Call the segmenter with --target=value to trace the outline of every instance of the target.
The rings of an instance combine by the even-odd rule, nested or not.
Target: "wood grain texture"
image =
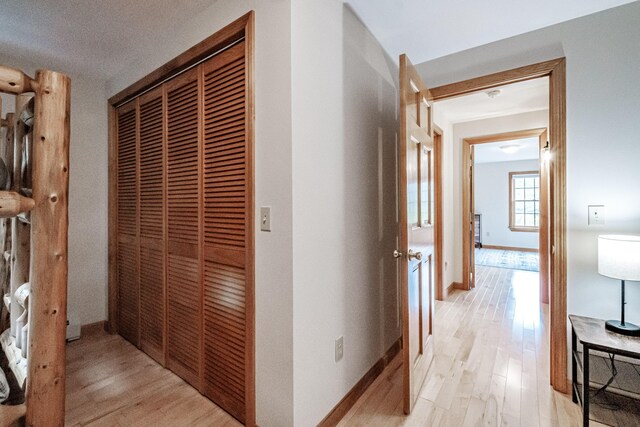
[[[117,261],[118,251],[117,245],[118,241],[118,227],[117,229],[118,217],[117,213],[118,207],[118,144],[118,115],[117,110],[114,106],[108,105],[108,138],[109,142],[108,147],[108,311],[107,328],[110,333],[117,333],[118,329],[118,276]]]
[[[0,218],[10,218],[16,216],[20,213],[27,212],[31,210],[35,207],[35,203],[33,199],[23,196],[17,192],[7,191],[0,191]]]
[[[255,226],[256,222],[255,213],[255,94],[255,14],[251,11],[245,25],[245,94],[246,98],[245,113],[245,131],[246,143],[245,178],[246,182],[245,205],[246,212],[245,223],[245,323],[245,403],[245,424],[253,427],[256,423],[255,368]]]
[[[251,11],[225,27],[203,40],[180,55],[164,64],[149,74],[132,85],[108,99],[110,105],[118,105],[152,87],[159,82],[165,79],[170,75],[175,74],[201,61],[218,50],[222,49],[239,40],[245,36],[245,31],[250,22],[255,12]]]
[[[140,255],[140,348],[161,364],[165,363],[164,353],[165,349],[164,331],[165,317],[165,272],[164,231],[165,221],[164,212],[165,196],[164,166],[165,162],[164,150],[165,130],[163,91],[160,87],[140,97],[139,191]]]
[[[566,209],[566,64],[563,58],[555,66],[550,75],[550,124],[549,129],[551,156],[550,167],[550,208],[549,231],[551,250],[550,289],[551,319],[551,383],[557,391],[568,393],[566,378],[567,378],[567,254],[566,239],[567,227],[566,220],[567,216]]]
[[[318,427],[329,427],[337,425],[340,421],[352,408],[358,400],[368,389],[371,385],[391,362],[395,359],[401,349],[403,339],[399,338],[385,353],[365,374],[349,391],[327,415],[318,425]]]
[[[451,293],[454,289],[465,290],[467,290],[466,289],[463,283],[459,282],[452,282],[447,288],[445,297]]]
[[[200,77],[199,68],[194,68],[167,83],[167,222],[169,250],[167,264],[167,366],[196,388],[200,388],[201,338],[201,276],[198,244],[200,234],[199,223],[200,189],[199,168],[199,136],[200,118],[198,110],[200,101],[199,82]]]
[[[539,135],[539,143],[540,197],[539,238],[539,253],[540,293],[541,303],[549,304],[549,286],[550,282],[549,271],[550,258],[549,235],[549,199],[550,195],[548,186],[549,180],[549,163],[545,157],[545,147],[548,141],[548,131],[546,130]]]
[[[555,69],[557,65],[564,61],[564,57],[539,63],[528,65],[510,70],[499,72],[454,83],[437,87],[430,90],[434,100],[438,100],[460,96],[473,92],[480,91],[507,84],[533,79],[550,75]]]
[[[549,122],[549,136],[551,152],[551,159],[549,167],[549,207],[550,277],[551,348],[552,356],[550,367],[551,371],[551,383],[558,391],[567,392],[567,354],[566,261],[566,106],[566,62],[564,57],[540,63],[529,65],[506,71],[438,87],[430,90],[434,100],[454,97],[510,83],[548,76],[549,80],[550,113]]]
[[[637,337],[627,336],[607,330],[605,327],[605,320],[575,315],[569,315],[568,317],[575,331],[578,341],[582,344],[587,344],[591,350],[597,350],[605,352],[611,352],[611,349],[622,355],[635,358],[640,358],[640,339]]]
[[[88,324],[81,325],[81,338],[84,337],[104,334],[104,332],[108,330],[107,327],[107,322],[103,321],[102,321],[92,323]]]
[[[67,392],[66,425],[77,426],[241,426],[236,420],[170,371],[165,369],[120,336],[98,331],[94,334],[84,335],[81,339],[67,344]]]
[[[66,75],[41,69],[36,75],[37,85],[35,108],[32,181],[33,185],[33,196],[36,206],[31,215],[31,262],[30,277],[31,291],[29,304],[31,313],[29,333],[28,370],[26,398],[27,405],[26,424],[36,426],[44,425],[61,427],[64,423],[66,366],[65,353],[67,313],[68,241],[69,144],[70,132],[70,79]]]
[[[138,131],[139,125],[138,102],[134,101],[118,108],[117,114],[117,196],[116,201],[117,223],[116,269],[117,279],[117,321],[119,333],[136,345],[139,343],[139,264],[138,201],[139,148],[139,138]]]
[[[110,100],[112,105],[141,93],[134,101],[122,105],[119,110],[138,103],[139,117],[136,128],[139,141],[136,178],[138,251],[131,259],[132,266],[117,268],[114,277],[139,275],[139,343],[141,348],[248,425],[255,425],[254,246],[254,142],[253,35],[254,18],[252,12],[207,40],[227,40],[232,46],[209,43],[209,52],[200,56],[202,46],[193,47],[199,59],[186,59],[183,55],[167,64],[182,64],[178,68],[158,70]],[[123,243],[135,242],[133,230],[126,220],[134,214],[113,209],[119,221],[114,226],[120,238],[112,261],[125,263],[129,257],[122,255]],[[133,193],[124,182],[112,186],[117,195],[115,203],[129,210]],[[120,174],[128,154],[115,159],[113,173]],[[123,335],[122,321],[129,310],[121,306],[116,310],[120,331]],[[117,144],[120,136],[116,127],[111,144]],[[118,293],[122,294],[122,283],[111,283]],[[197,62],[217,51],[216,55],[199,64]],[[164,320],[159,334],[156,326],[164,316]],[[138,260],[138,270],[132,268],[135,256]],[[165,79],[184,70],[172,79]]]
[[[470,144],[463,140],[462,151],[462,222],[461,226],[462,234],[462,263],[463,271],[462,282],[465,290],[469,290],[472,288],[471,283],[471,272],[474,264],[471,259],[471,253],[473,233],[469,234],[469,229],[471,221],[471,210],[472,208],[470,200],[471,196],[471,177],[470,170],[472,163],[470,159],[471,153],[471,149]]]
[[[419,74],[406,55],[400,55],[400,112],[399,163],[400,247],[405,256],[399,258],[401,273],[400,277],[403,315],[403,386],[404,400],[403,407],[406,414],[410,413],[418,399],[417,393],[422,385],[433,356],[432,339],[432,327],[434,280],[434,218],[432,212],[433,206],[430,202],[434,197],[433,154],[433,122],[431,97]],[[410,256],[412,252],[421,256]]]
[[[402,360],[397,356],[343,417],[337,426],[479,426],[521,425],[526,426],[578,426],[581,419],[580,408],[571,402],[570,397],[555,391],[549,384],[549,338],[550,322],[548,305],[538,303],[537,273],[479,266],[476,287],[473,291],[454,290],[445,300],[436,302],[434,336],[434,359],[414,409],[409,417],[403,414],[402,378]]]
[[[434,175],[435,197],[435,230],[434,234],[435,246],[434,266],[435,270],[435,300],[443,300],[446,296],[443,281],[444,276],[443,247],[443,172],[442,164],[443,152],[443,130],[434,124]]]
[[[37,87],[37,82],[20,70],[15,68],[4,66],[0,66],[0,92],[3,92],[13,94],[21,94],[21,93],[34,91]]]
[[[204,290],[204,394],[240,420],[245,422],[246,360],[246,294],[245,257],[247,200],[251,197],[247,192],[246,83],[245,46],[243,41],[204,64],[204,135],[203,144],[204,166],[203,174],[204,186],[203,236],[205,249],[203,286]],[[236,256],[224,257],[215,256],[223,250]]]

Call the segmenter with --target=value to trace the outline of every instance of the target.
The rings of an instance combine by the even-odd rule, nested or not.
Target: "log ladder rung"
[[[15,192],[7,191],[0,191],[0,218],[8,218],[17,216],[18,214],[32,210],[35,206],[35,202],[32,198],[25,197]]]

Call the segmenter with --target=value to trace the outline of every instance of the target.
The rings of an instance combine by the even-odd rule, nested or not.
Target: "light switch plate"
[[[605,224],[605,209],[604,205],[588,205],[588,225],[601,225]]]
[[[260,208],[260,230],[262,231],[271,232],[271,207],[269,206],[264,206]]]

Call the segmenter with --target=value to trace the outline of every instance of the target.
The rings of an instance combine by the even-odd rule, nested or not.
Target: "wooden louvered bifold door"
[[[138,250],[138,227],[137,223],[138,201],[138,187],[137,164],[138,154],[137,141],[138,121],[136,106],[136,101],[132,101],[117,110],[117,207],[117,268],[118,290],[118,329],[120,334],[129,341],[137,345],[139,330],[139,313]]]
[[[204,286],[204,394],[240,420],[244,420],[245,390],[246,311],[245,298],[246,294],[245,257],[247,190],[247,151],[245,123],[246,99],[246,87],[244,43],[240,43],[204,64],[204,138],[203,142],[204,160]]]
[[[139,186],[140,265],[140,348],[160,363],[164,363],[164,326],[165,288],[164,279],[165,275],[164,204],[164,112],[163,91],[160,87],[140,97],[139,107],[140,123]]]
[[[251,149],[247,131],[249,112],[245,42],[241,41],[209,59],[146,92],[117,110],[117,215],[118,327],[121,335],[186,381],[243,423],[247,413],[252,414],[253,372],[253,346],[252,323],[253,294],[248,285],[253,279],[253,263]]]
[[[199,387],[201,342],[201,316],[200,312],[201,294],[199,235],[199,202],[200,198],[199,171],[199,68],[195,68],[170,81],[166,86],[167,100],[167,191],[168,263],[167,286],[167,366],[195,387]]]

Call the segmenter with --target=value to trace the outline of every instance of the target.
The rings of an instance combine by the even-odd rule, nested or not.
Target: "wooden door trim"
[[[255,68],[255,12],[251,11],[197,44],[115,95],[108,99],[108,151],[109,155],[108,238],[108,318],[104,328],[111,333],[117,333],[118,329],[117,318],[118,314],[117,299],[117,189],[117,121],[116,108],[170,78],[196,65],[216,53],[243,39],[245,43],[245,65],[247,98],[246,113],[247,175],[247,190],[248,194],[246,220],[246,261],[245,270],[247,287],[245,297],[246,317],[245,376],[245,425],[255,425],[255,242],[254,212],[255,208],[255,175],[254,166],[255,144],[255,94],[254,90]]]
[[[240,40],[247,35],[247,31],[254,19],[254,12],[251,11],[200,42],[181,54],[164,64],[136,82],[109,98],[109,104],[116,106],[125,102],[130,99],[151,88],[165,79],[202,61],[219,50],[224,49],[230,45]]]
[[[463,171],[462,178],[462,195],[463,199],[462,206],[462,230],[464,231],[471,221],[470,212],[470,177],[466,174],[470,166],[470,147],[476,145],[511,140],[538,137],[546,131],[546,128],[530,129],[466,138],[462,140]],[[467,233],[463,231],[462,236],[463,286],[463,290],[471,290],[470,278],[471,271],[475,269],[472,264],[470,255],[472,243]],[[544,230],[541,229],[538,231],[543,234]]]
[[[494,87],[533,79],[548,76],[557,71],[559,66],[565,63],[565,58],[558,58],[552,60],[495,73],[454,83],[440,86],[429,90],[430,91],[434,101],[460,96],[474,92],[490,89]]]
[[[434,150],[435,154],[434,163],[435,222],[434,237],[435,246],[434,250],[435,254],[435,260],[434,264],[435,272],[435,299],[442,301],[445,296],[443,281],[443,277],[444,273],[443,268],[443,193],[442,170],[442,164],[443,130],[434,123],[433,125],[434,131]]]
[[[551,255],[550,266],[550,305],[551,330],[550,339],[550,373],[551,385],[558,391],[568,394],[567,378],[567,306],[566,215],[566,64],[565,57],[513,69],[434,88],[430,90],[434,100],[441,100],[495,87],[506,84],[542,77],[549,77],[549,137],[551,158],[549,164],[550,189],[549,230],[549,242]]]

